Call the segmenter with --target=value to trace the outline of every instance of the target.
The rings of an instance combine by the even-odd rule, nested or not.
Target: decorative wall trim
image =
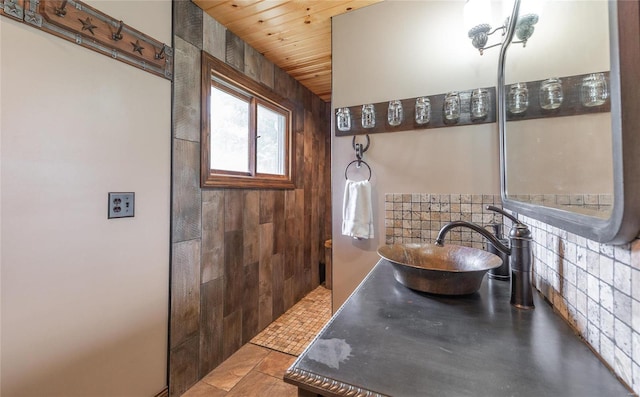
[[[7,16],[54,35],[156,75],[172,80],[173,74],[173,49],[169,46],[156,40],[112,17],[79,1],[70,0],[0,0],[0,15]]]
[[[496,87],[488,87],[490,102],[488,114],[484,119],[473,119],[471,112],[471,95],[473,90],[459,91],[460,103],[460,118],[455,122],[450,122],[445,120],[443,112],[444,101],[446,94],[428,96],[431,106],[431,119],[429,123],[420,125],[415,122],[415,98],[401,100],[404,113],[403,122],[397,126],[390,126],[387,120],[388,102],[381,102],[373,104],[375,111],[375,127],[369,128],[363,128],[361,123],[362,105],[352,106],[347,107],[351,115],[351,127],[349,131],[340,131],[335,127],[335,136],[343,136],[437,128],[490,123],[496,122]],[[543,118],[560,117],[607,112],[611,112],[611,103],[608,97],[602,105],[589,107],[582,104],[580,95],[584,78],[592,73],[579,75],[569,76],[560,76],[563,92],[563,101],[559,108],[552,110],[545,110],[540,107],[539,91],[544,80],[526,82],[528,93],[528,105],[526,111],[519,114],[506,113],[507,122]],[[609,88],[609,71],[602,72]],[[506,86],[506,92],[508,98],[511,84]],[[334,123],[337,115],[334,113]]]
[[[307,389],[311,388],[325,396],[330,392],[332,396],[347,397],[388,397],[385,395],[348,384],[307,371],[297,368],[287,370],[285,377],[287,381],[297,383]]]
[[[0,15],[7,16],[20,21],[23,21],[24,17],[24,0],[0,0]]]
[[[476,120],[472,120],[470,107],[472,90],[462,91],[458,91],[460,99],[460,118],[455,122],[449,122],[445,120],[443,109],[445,98],[447,94],[442,94],[427,96],[430,100],[431,112],[431,120],[426,124],[420,125],[415,122],[415,106],[416,98],[404,99],[400,100],[402,104],[404,116],[402,123],[396,127],[388,125],[387,118],[388,102],[381,102],[373,104],[375,109],[375,127],[371,128],[363,128],[361,125],[362,105],[352,106],[348,107],[351,114],[351,129],[348,131],[339,131],[336,127],[335,132],[335,136],[348,136],[353,135],[404,131],[418,129],[426,129],[476,124],[493,123],[496,121],[496,92],[495,87],[486,88],[488,89],[490,100],[489,110],[487,115],[484,119]],[[334,112],[334,122],[336,116]]]
[[[588,107],[582,104],[580,95],[584,78],[591,74],[587,74],[570,76],[558,76],[562,82],[563,96],[563,101],[559,108],[552,110],[546,110],[541,108],[539,91],[544,80],[532,81],[526,82],[528,91],[529,104],[527,110],[520,114],[513,114],[507,110],[506,115],[506,120],[510,122],[524,120],[544,118],[570,116],[596,113],[611,112],[611,101],[608,97],[603,104],[599,106]],[[608,89],[610,89],[609,76],[609,71],[601,72],[604,76],[606,80]],[[511,84],[507,84],[505,88],[507,99],[509,95]]]

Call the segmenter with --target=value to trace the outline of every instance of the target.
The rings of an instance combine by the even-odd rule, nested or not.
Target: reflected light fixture
[[[506,16],[504,23],[493,30],[489,22],[492,20],[491,0],[467,0],[464,7],[464,22],[473,46],[478,49],[481,56],[484,50],[501,45],[502,38],[498,43],[487,45],[490,36],[499,31],[503,37],[506,33],[510,17],[516,0],[503,0],[503,12]],[[512,43],[522,43],[525,48],[528,40],[533,34],[535,29],[534,26],[539,20],[541,12],[543,0],[520,0],[519,15],[516,23],[515,34],[518,40]]]

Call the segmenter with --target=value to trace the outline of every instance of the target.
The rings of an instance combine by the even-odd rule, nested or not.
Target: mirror
[[[638,71],[633,69],[634,62],[638,62],[638,5],[612,1],[597,0],[593,1],[547,1],[531,38],[525,47],[513,45],[506,38],[501,51],[499,73],[499,122],[501,137],[503,207],[600,242],[617,243],[628,242],[636,236],[640,227],[638,203],[631,200],[639,190],[638,158],[639,140],[634,131],[640,126],[637,112],[639,101],[637,91]],[[516,21],[520,0],[516,2],[511,20]],[[508,36],[513,40],[514,26],[510,26]],[[562,100],[556,95],[562,91]]]

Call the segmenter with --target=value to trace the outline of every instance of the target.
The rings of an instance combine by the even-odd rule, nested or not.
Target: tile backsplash
[[[461,220],[486,225],[493,223],[503,223],[502,215],[485,209],[487,205],[501,206],[501,199],[499,195],[445,194],[401,194],[387,193],[385,197],[385,232],[387,244],[402,243],[415,243],[434,242],[441,227],[451,221]],[[484,241],[478,233],[473,233],[468,229],[453,228],[447,235],[447,241],[457,244],[479,248],[484,248]]]
[[[528,217],[518,216],[530,228],[533,235],[533,268],[532,283],[555,309],[614,371],[626,383],[638,394],[640,390],[640,238],[623,245],[609,245],[596,242]],[[440,228],[449,221],[464,220],[484,225],[503,222],[503,217],[483,209],[488,204],[501,206],[500,195],[442,194],[413,193],[409,194],[387,193],[385,197],[385,213],[386,243],[433,242]],[[448,236],[448,242],[480,248],[484,246],[481,236],[470,231],[453,229]],[[505,233],[510,229],[511,222],[505,218]]]
[[[604,360],[636,393],[640,393],[640,240],[636,239],[629,244],[615,245],[602,244],[524,216],[518,217],[531,228],[534,244],[533,284]]]

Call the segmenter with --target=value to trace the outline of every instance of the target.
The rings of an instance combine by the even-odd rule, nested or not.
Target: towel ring
[[[361,160],[357,159],[352,161],[346,166],[345,171],[345,179],[349,180],[348,179],[348,175],[347,177],[349,167],[353,164],[356,163],[360,163],[357,165],[363,164],[368,168],[369,172],[369,176],[367,180],[367,181],[371,181],[372,171],[369,165],[363,160]]]

